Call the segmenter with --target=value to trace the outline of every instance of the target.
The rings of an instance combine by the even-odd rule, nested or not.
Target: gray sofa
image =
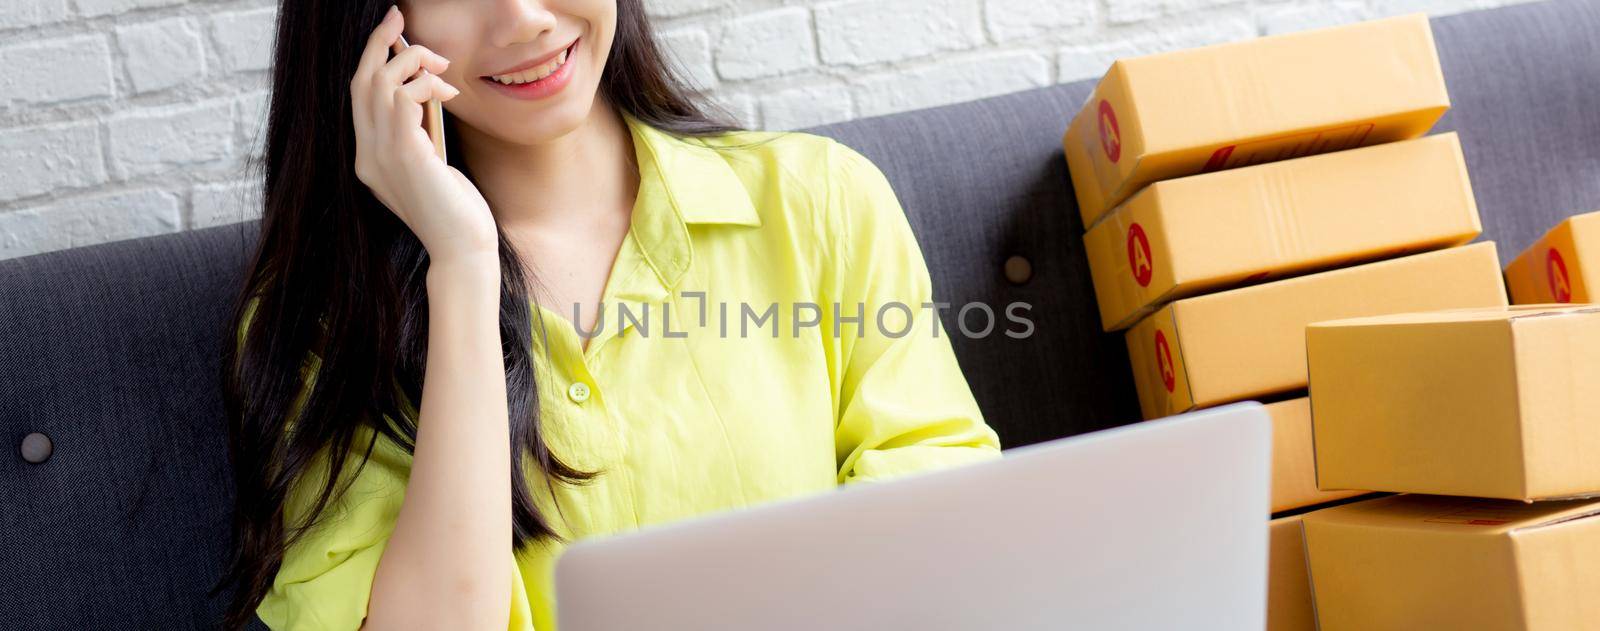
[[[126,241],[0,262],[0,402],[0,563],[0,628],[159,629],[208,628],[223,599],[206,597],[227,549],[230,491],[216,374],[225,310],[257,227],[251,222],[174,235]],[[957,353],[988,419],[1011,447],[1137,421],[1138,410],[1121,335],[1101,333],[1080,238],[1082,232],[1059,142],[1068,120],[1093,85],[1082,82],[945,107],[815,128],[862,151],[888,173],[911,218],[930,265],[940,301],[1031,302],[1037,330],[1030,340],[955,338]],[[1437,129],[1460,131],[1488,239],[1498,240],[1503,259],[1512,256],[1565,216],[1600,206],[1600,1],[1559,0],[1439,18],[1433,22],[1454,107]],[[1027,260],[1032,275],[1007,277],[1003,266],[1014,256]]]

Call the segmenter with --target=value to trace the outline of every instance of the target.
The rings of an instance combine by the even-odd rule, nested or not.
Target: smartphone
[[[442,105],[438,99],[430,99],[423,107],[422,125],[430,139],[434,143],[435,152],[442,161],[447,161],[444,135]],[[393,52],[397,54],[407,48],[409,44],[402,34],[393,45]],[[428,74],[427,69],[420,69],[419,76]]]

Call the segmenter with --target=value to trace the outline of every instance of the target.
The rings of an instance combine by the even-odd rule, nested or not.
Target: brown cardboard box
[[[1321,491],[1317,486],[1309,398],[1303,397],[1264,405],[1272,420],[1272,488],[1271,511],[1275,513],[1343,499],[1366,493],[1358,490]]]
[[[1513,304],[1573,303],[1593,303],[1600,297],[1600,257],[1600,212],[1592,212],[1571,217],[1550,230],[1539,240],[1516,257],[1504,270]]]
[[[1321,631],[1410,631],[1444,629],[1483,631],[1560,631],[1598,628],[1600,617],[1600,501],[1584,500],[1534,503],[1423,495],[1397,495],[1318,511],[1304,516],[1303,524],[1314,602]]]
[[[1434,136],[1156,182],[1134,195],[1084,236],[1103,326],[1107,331],[1125,329],[1167,301],[1253,282],[1463,244],[1479,235],[1482,229],[1458,138],[1453,132]]]
[[[1301,518],[1303,514],[1271,520],[1269,524],[1269,555],[1267,609],[1267,631],[1317,631],[1303,543]]]
[[[1198,408],[1293,391],[1307,386],[1304,328],[1307,324],[1321,320],[1424,310],[1507,305],[1507,298],[1494,242],[1489,241],[1308,275],[1174,301],[1125,332],[1143,415],[1149,420]]]
[[[1114,62],[1064,133],[1063,144],[1085,229],[1145,185],[1162,179],[1417,137],[1427,132],[1450,105],[1428,20],[1422,13],[1119,60]]]
[[[1405,314],[1314,323],[1306,331],[1319,487],[1326,489],[1351,488],[1528,500],[1600,495],[1600,306],[1547,305]]]

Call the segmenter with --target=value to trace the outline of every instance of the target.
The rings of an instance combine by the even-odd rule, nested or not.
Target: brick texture
[[[0,134],[0,258],[241,221],[259,216],[259,182],[251,181],[246,162],[261,155],[277,0],[0,0]],[[1418,11],[1437,15],[1514,3],[1525,0],[643,0],[660,40],[687,79],[751,128],[790,129],[945,104],[1097,76],[1113,59]]]

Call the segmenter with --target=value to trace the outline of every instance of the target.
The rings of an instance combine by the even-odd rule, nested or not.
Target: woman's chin
[[[492,133],[509,142],[520,144],[537,144],[561,137],[579,128],[587,119],[591,110],[588,103],[580,103],[575,99],[567,99],[562,102],[554,103],[533,115],[518,115],[511,117],[517,123],[510,125],[497,125]]]

